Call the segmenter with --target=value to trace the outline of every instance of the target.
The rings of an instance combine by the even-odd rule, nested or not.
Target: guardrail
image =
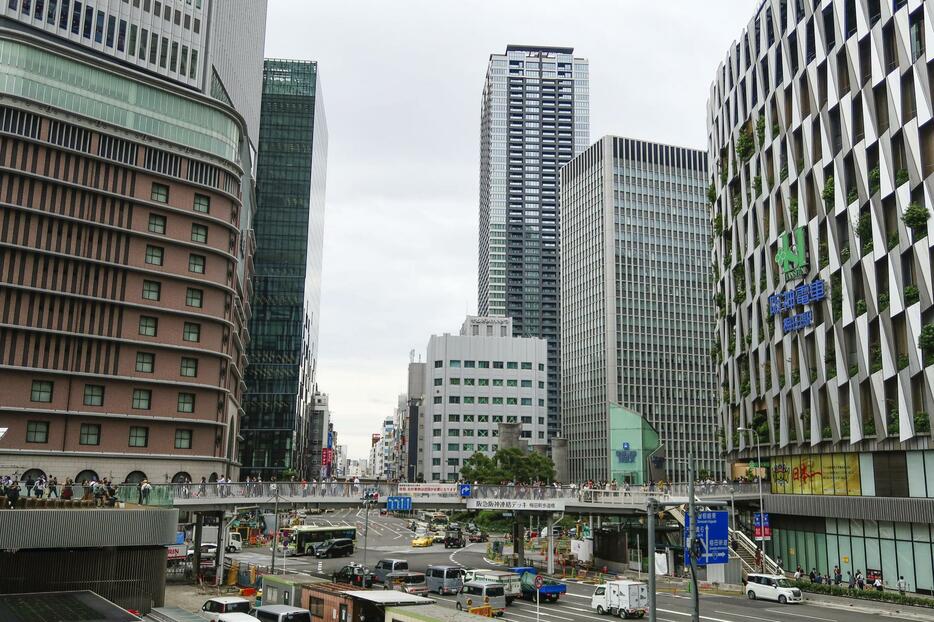
[[[142,491],[137,484],[125,484],[118,487],[120,501],[160,506],[208,503],[226,504],[254,499],[258,502],[267,502],[277,497],[288,503],[348,503],[360,499],[365,492],[378,492],[382,500],[390,496],[411,496],[414,502],[460,502],[461,498],[457,485],[435,484],[320,482],[311,483],[291,482],[231,482],[225,483],[208,482],[177,484],[152,484],[150,491]],[[688,488],[686,484],[666,486],[639,486],[603,488],[508,485],[472,485],[469,496],[474,499],[495,500],[563,500],[567,502],[588,505],[619,505],[644,507],[649,497],[660,499],[687,499]],[[695,494],[698,499],[727,499],[732,491],[734,496],[747,497],[758,494],[757,484],[711,484],[695,486]]]

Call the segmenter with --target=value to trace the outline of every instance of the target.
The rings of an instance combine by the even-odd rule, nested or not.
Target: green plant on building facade
[[[913,236],[916,240],[924,238],[927,233],[927,222],[930,216],[929,210],[924,206],[915,202],[909,204],[902,216],[902,220],[906,226],[911,230]]]

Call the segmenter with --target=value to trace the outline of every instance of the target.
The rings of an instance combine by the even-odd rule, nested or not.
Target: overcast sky
[[[410,349],[423,356],[430,334],[457,331],[467,312],[477,312],[479,129],[481,92],[489,53],[503,53],[507,44],[569,46],[590,62],[591,141],[610,134],[706,149],[706,102],[711,81],[728,48],[752,17],[759,0],[487,0],[269,0],[266,56],[318,60],[329,136],[318,388],[329,394],[333,422],[351,457],[368,456],[370,436],[392,412],[406,383],[406,370]]]

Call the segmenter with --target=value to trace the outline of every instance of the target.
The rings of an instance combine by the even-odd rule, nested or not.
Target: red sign
[[[770,541],[772,535],[768,513],[764,515],[764,521],[762,519],[762,515],[759,513],[754,513],[754,540],[763,540]],[[764,528],[760,523],[764,522]]]
[[[322,465],[330,465],[332,462],[332,454],[333,450],[330,448],[322,448]]]

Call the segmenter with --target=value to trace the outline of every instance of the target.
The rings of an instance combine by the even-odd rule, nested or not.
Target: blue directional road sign
[[[728,532],[729,514],[725,511],[699,511],[697,515],[697,532],[696,536],[700,542],[699,553],[697,560],[697,565],[724,564],[728,562],[729,537]],[[685,548],[685,565],[690,566],[689,552],[690,548],[689,535],[690,517],[686,517],[683,540]]]
[[[470,497],[472,493],[472,484],[459,484],[459,493],[461,497]]]
[[[386,509],[389,511],[412,511],[412,498],[407,496],[388,496],[386,503]]]

